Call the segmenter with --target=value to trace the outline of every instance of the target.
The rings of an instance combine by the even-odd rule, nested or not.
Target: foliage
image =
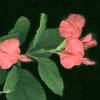
[[[46,15],[42,13],[41,16],[40,21],[40,25],[37,31],[36,32],[35,38],[31,41],[29,48],[27,50],[26,55],[32,59],[34,60],[35,59],[38,63],[38,72],[40,76],[40,77],[43,81],[54,93],[60,95],[58,96],[62,96],[64,87],[63,81],[57,66],[56,65],[51,59],[50,61],[50,57],[52,53],[56,53],[55,51],[57,47],[63,40],[59,35],[58,29],[56,28],[50,28],[50,29],[46,27],[47,21],[47,15]],[[5,82],[3,90],[1,93],[6,93],[6,96],[7,100],[46,100],[46,95],[42,86],[35,76],[33,75],[32,74],[32,73],[25,69],[21,69],[23,68],[23,64],[19,62],[16,65],[12,66],[13,67],[9,70],[8,71],[4,70],[0,70],[0,84],[4,83]],[[8,33],[8,35],[1,37],[0,40],[1,42],[7,39],[12,38],[17,38],[19,39],[21,44],[25,42],[29,30],[30,24],[30,22],[26,17],[22,16],[17,21],[13,29],[11,29]],[[33,67],[32,65],[31,67]]]

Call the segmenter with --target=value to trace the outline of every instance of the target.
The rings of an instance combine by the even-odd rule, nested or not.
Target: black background
[[[87,22],[85,27],[84,30],[85,33],[89,32],[93,32],[93,34],[95,38],[98,42],[98,46],[94,48],[90,49],[86,52],[86,56],[90,58],[95,60],[98,63],[94,66],[88,66],[82,65],[78,68],[74,68],[70,70],[66,70],[62,67],[61,66],[59,62],[59,58],[55,55],[51,57],[57,64],[63,78],[65,86],[64,95],[63,97],[60,97],[52,93],[45,85],[41,80],[38,75],[37,73],[37,69],[33,69],[29,67],[28,67],[29,70],[33,70],[33,74],[41,81],[41,83],[46,91],[47,96],[47,100],[92,100],[100,100],[100,76],[99,57],[99,52],[100,48],[99,45],[100,39],[99,41],[100,35],[100,1],[98,0],[0,0],[0,35],[6,35],[9,30],[13,27],[16,21],[20,16],[24,16],[28,17],[31,22],[31,27],[28,36],[27,41],[30,41],[32,38],[30,37],[35,35],[36,28],[37,28],[39,24],[39,20],[41,12],[43,12],[47,14],[48,16],[48,24],[47,24],[49,28],[53,27],[57,27],[59,26],[59,22],[64,18],[65,18],[71,13],[78,13],[83,15],[84,16],[85,16]],[[2,96],[1,98],[0,96],[0,100],[5,100],[2,98],[5,96]],[[37,63],[33,65],[37,67]],[[23,46],[23,51],[25,51],[24,48]],[[27,42],[25,43],[28,44]]]

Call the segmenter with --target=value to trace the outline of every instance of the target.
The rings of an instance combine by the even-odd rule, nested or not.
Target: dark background
[[[23,16],[24,16],[28,17],[31,22],[31,27],[28,36],[27,40],[29,41],[33,38],[30,37],[35,35],[36,28],[37,28],[39,24],[39,20],[41,12],[43,12],[47,14],[48,16],[48,24],[47,24],[49,28],[52,27],[57,27],[59,26],[59,22],[64,18],[65,18],[71,13],[77,13],[81,14],[86,17],[87,23],[84,29],[85,34],[86,33],[89,32],[93,32],[94,34],[95,39],[98,41],[98,46],[94,48],[90,49],[86,52],[86,56],[90,58],[95,60],[98,63],[94,66],[88,66],[82,65],[78,68],[74,68],[70,70],[66,70],[62,67],[61,66],[59,62],[59,58],[55,55],[51,57],[59,66],[58,67],[64,80],[65,88],[63,97],[60,97],[54,94],[45,86],[43,82],[39,79],[41,82],[43,86],[46,91],[47,96],[47,100],[92,100],[100,100],[100,69],[99,64],[100,66],[99,59],[99,51],[100,45],[99,47],[100,37],[100,0],[0,0],[0,35],[6,35],[9,30],[13,27],[18,17]],[[37,72],[37,70],[33,71],[35,76],[38,77]],[[4,96],[2,96],[1,98],[0,96],[0,100],[4,100]],[[29,70],[32,70],[30,67]]]

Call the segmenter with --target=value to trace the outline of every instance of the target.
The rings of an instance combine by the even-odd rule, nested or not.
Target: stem
[[[0,95],[3,93],[10,93],[10,90],[6,90],[8,91],[0,91]]]
[[[60,51],[65,48],[66,42],[66,40],[65,40],[59,45],[58,46],[55,50],[58,51]]]
[[[58,55],[59,55],[61,51],[65,48],[66,42],[66,40],[65,40],[60,44],[58,45],[56,49],[47,50],[43,49],[37,50],[36,53],[54,53]],[[33,55],[29,55],[31,54],[28,52],[25,54],[28,55],[28,56],[37,60],[39,59]],[[35,52],[34,51],[34,53],[35,53]]]
[[[61,53],[55,49],[51,49],[53,50],[48,50],[48,52],[57,54],[58,55]]]

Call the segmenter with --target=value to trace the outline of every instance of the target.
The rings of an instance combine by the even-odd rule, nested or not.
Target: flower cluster
[[[11,66],[19,61],[28,62],[32,60],[25,55],[21,55],[20,52],[21,52],[19,46],[19,40],[14,38],[10,38],[12,39],[8,39],[2,42],[0,42],[0,68],[3,69],[7,69],[11,67]]]
[[[62,65],[67,69],[69,69],[75,66],[76,65],[80,65],[82,62],[82,64],[91,65],[95,64],[95,61],[93,61],[85,57],[84,56],[84,51],[89,48],[93,46],[96,46],[97,44],[96,39],[95,41],[92,37],[92,34],[90,33],[84,37],[82,38],[80,38],[80,36],[82,32],[82,28],[84,27],[85,23],[85,18],[82,16],[78,14],[72,14],[68,16],[68,19],[66,19],[62,21],[61,21],[59,29],[60,33],[60,36],[66,39],[66,43],[67,41],[65,48],[60,54],[60,60]]]

